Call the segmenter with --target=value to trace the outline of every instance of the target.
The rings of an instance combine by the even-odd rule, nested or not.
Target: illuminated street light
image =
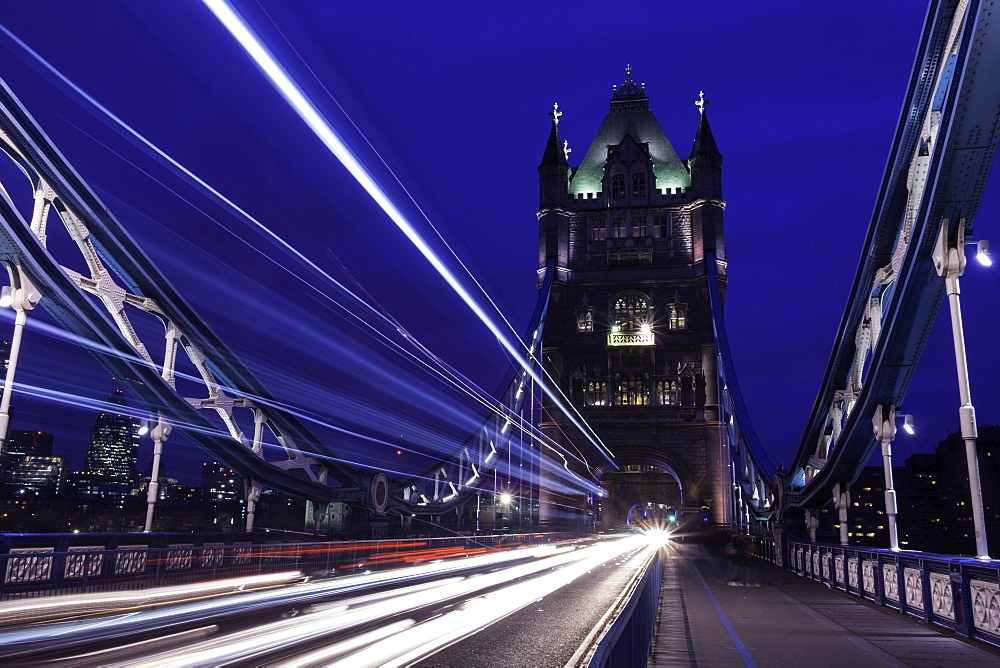
[[[976,242],[977,248],[976,259],[984,266],[992,266],[992,261],[990,251],[990,245],[988,240],[981,240]]]
[[[500,501],[501,505],[507,506],[512,502],[512,498],[510,493],[502,493],[500,496]]]
[[[964,253],[964,239],[966,220],[960,218],[952,235],[950,229],[950,220],[943,219],[932,257],[937,274],[944,279],[951,315],[959,390],[961,404],[959,409],[961,432],[965,446],[977,556],[980,559],[989,559],[977,450],[977,428],[974,407],[972,403],[961,310],[959,278],[964,272],[966,260]],[[980,241],[980,253],[984,250]],[[988,254],[988,243],[985,249]]]
[[[916,434],[915,433],[913,414],[903,414],[897,413],[897,418],[903,418],[903,429],[907,434],[912,435]]]

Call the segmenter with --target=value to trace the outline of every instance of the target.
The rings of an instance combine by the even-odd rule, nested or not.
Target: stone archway
[[[664,458],[637,455],[616,458],[620,468],[600,472],[601,485],[607,493],[599,507],[598,521],[601,528],[610,529],[626,526],[664,526],[678,519],[685,501],[684,494],[685,471],[679,471],[674,462],[666,462]]]

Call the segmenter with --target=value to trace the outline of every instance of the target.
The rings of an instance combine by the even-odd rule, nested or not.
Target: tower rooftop
[[[614,94],[610,102],[610,109],[570,183],[570,192],[574,194],[601,192],[605,165],[610,147],[620,144],[627,134],[637,142],[648,144],[657,189],[690,187],[690,176],[687,168],[676,152],[655,116],[649,108],[644,86],[632,80],[631,66],[627,66],[625,82],[614,88]]]

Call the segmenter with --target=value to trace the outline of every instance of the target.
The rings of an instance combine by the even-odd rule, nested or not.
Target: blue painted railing
[[[657,551],[647,563],[640,579],[616,614],[614,619],[598,641],[587,665],[591,668],[603,668],[607,666],[645,666],[650,647],[659,606],[659,598],[663,572],[663,560],[661,551]]]
[[[302,576],[329,577],[384,570],[427,561],[513,548],[520,546],[573,539],[569,534],[541,534],[509,534],[372,541],[308,542],[281,542],[261,543],[261,534],[200,535],[190,534],[119,534],[110,538],[105,535],[74,535],[69,543],[64,537],[26,536],[19,541],[0,546],[0,624],[19,623],[20,619],[4,615],[4,601],[75,594],[137,590],[298,570]]]
[[[799,575],[913,616],[925,622],[952,629],[958,636],[969,637],[1000,646],[1000,560],[985,560],[928,553],[789,541],[784,558],[785,568]]]

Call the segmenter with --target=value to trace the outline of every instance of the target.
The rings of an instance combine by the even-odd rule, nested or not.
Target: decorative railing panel
[[[787,542],[788,553],[794,557],[791,570],[804,577],[818,580],[831,587],[896,609],[927,622],[952,629],[960,636],[972,637],[1000,647],[1000,560],[986,560],[926,553],[800,542]]]

